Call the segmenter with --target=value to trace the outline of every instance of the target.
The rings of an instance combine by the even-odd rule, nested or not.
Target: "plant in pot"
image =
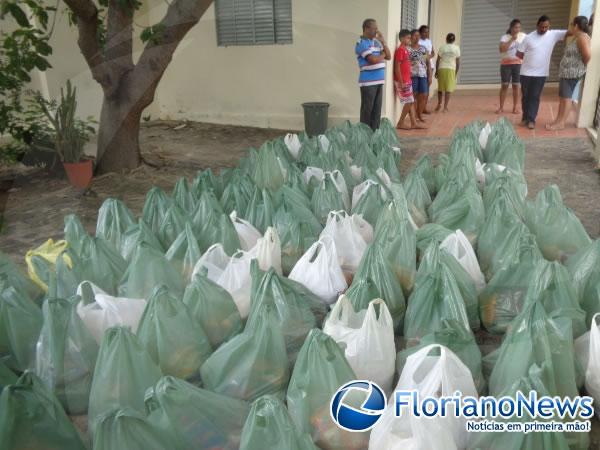
[[[95,130],[91,124],[95,123],[92,119],[82,120],[76,116],[77,103],[76,98],[76,90],[68,80],[64,91],[61,87],[60,102],[46,100],[39,93],[35,97],[35,103],[47,121],[47,126],[41,127],[39,135],[33,139],[32,145],[45,150],[54,151],[63,164],[67,177],[73,186],[84,189],[89,188],[93,175],[93,160],[84,154],[84,147]]]

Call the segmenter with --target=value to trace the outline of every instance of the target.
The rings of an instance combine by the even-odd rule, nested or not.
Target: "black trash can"
[[[324,134],[327,129],[328,119],[328,113],[329,103],[325,102],[309,102],[301,104],[304,110],[305,130],[309,136],[316,136],[322,134]]]

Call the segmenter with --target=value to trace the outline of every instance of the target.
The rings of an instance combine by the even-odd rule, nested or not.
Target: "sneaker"
[[[529,128],[527,129],[534,130],[535,128],[535,123],[533,122],[529,122],[527,126]]]

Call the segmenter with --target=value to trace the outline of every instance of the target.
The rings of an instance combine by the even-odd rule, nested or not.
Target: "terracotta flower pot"
[[[93,175],[93,169],[92,160],[88,159],[75,163],[68,163],[64,162],[63,164],[69,180],[72,185],[78,188],[84,189],[88,187],[91,183]]]

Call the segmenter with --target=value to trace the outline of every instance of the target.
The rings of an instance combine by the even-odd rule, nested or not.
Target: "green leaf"
[[[20,27],[30,27],[30,24],[26,14],[16,3],[8,3],[6,7]]]

